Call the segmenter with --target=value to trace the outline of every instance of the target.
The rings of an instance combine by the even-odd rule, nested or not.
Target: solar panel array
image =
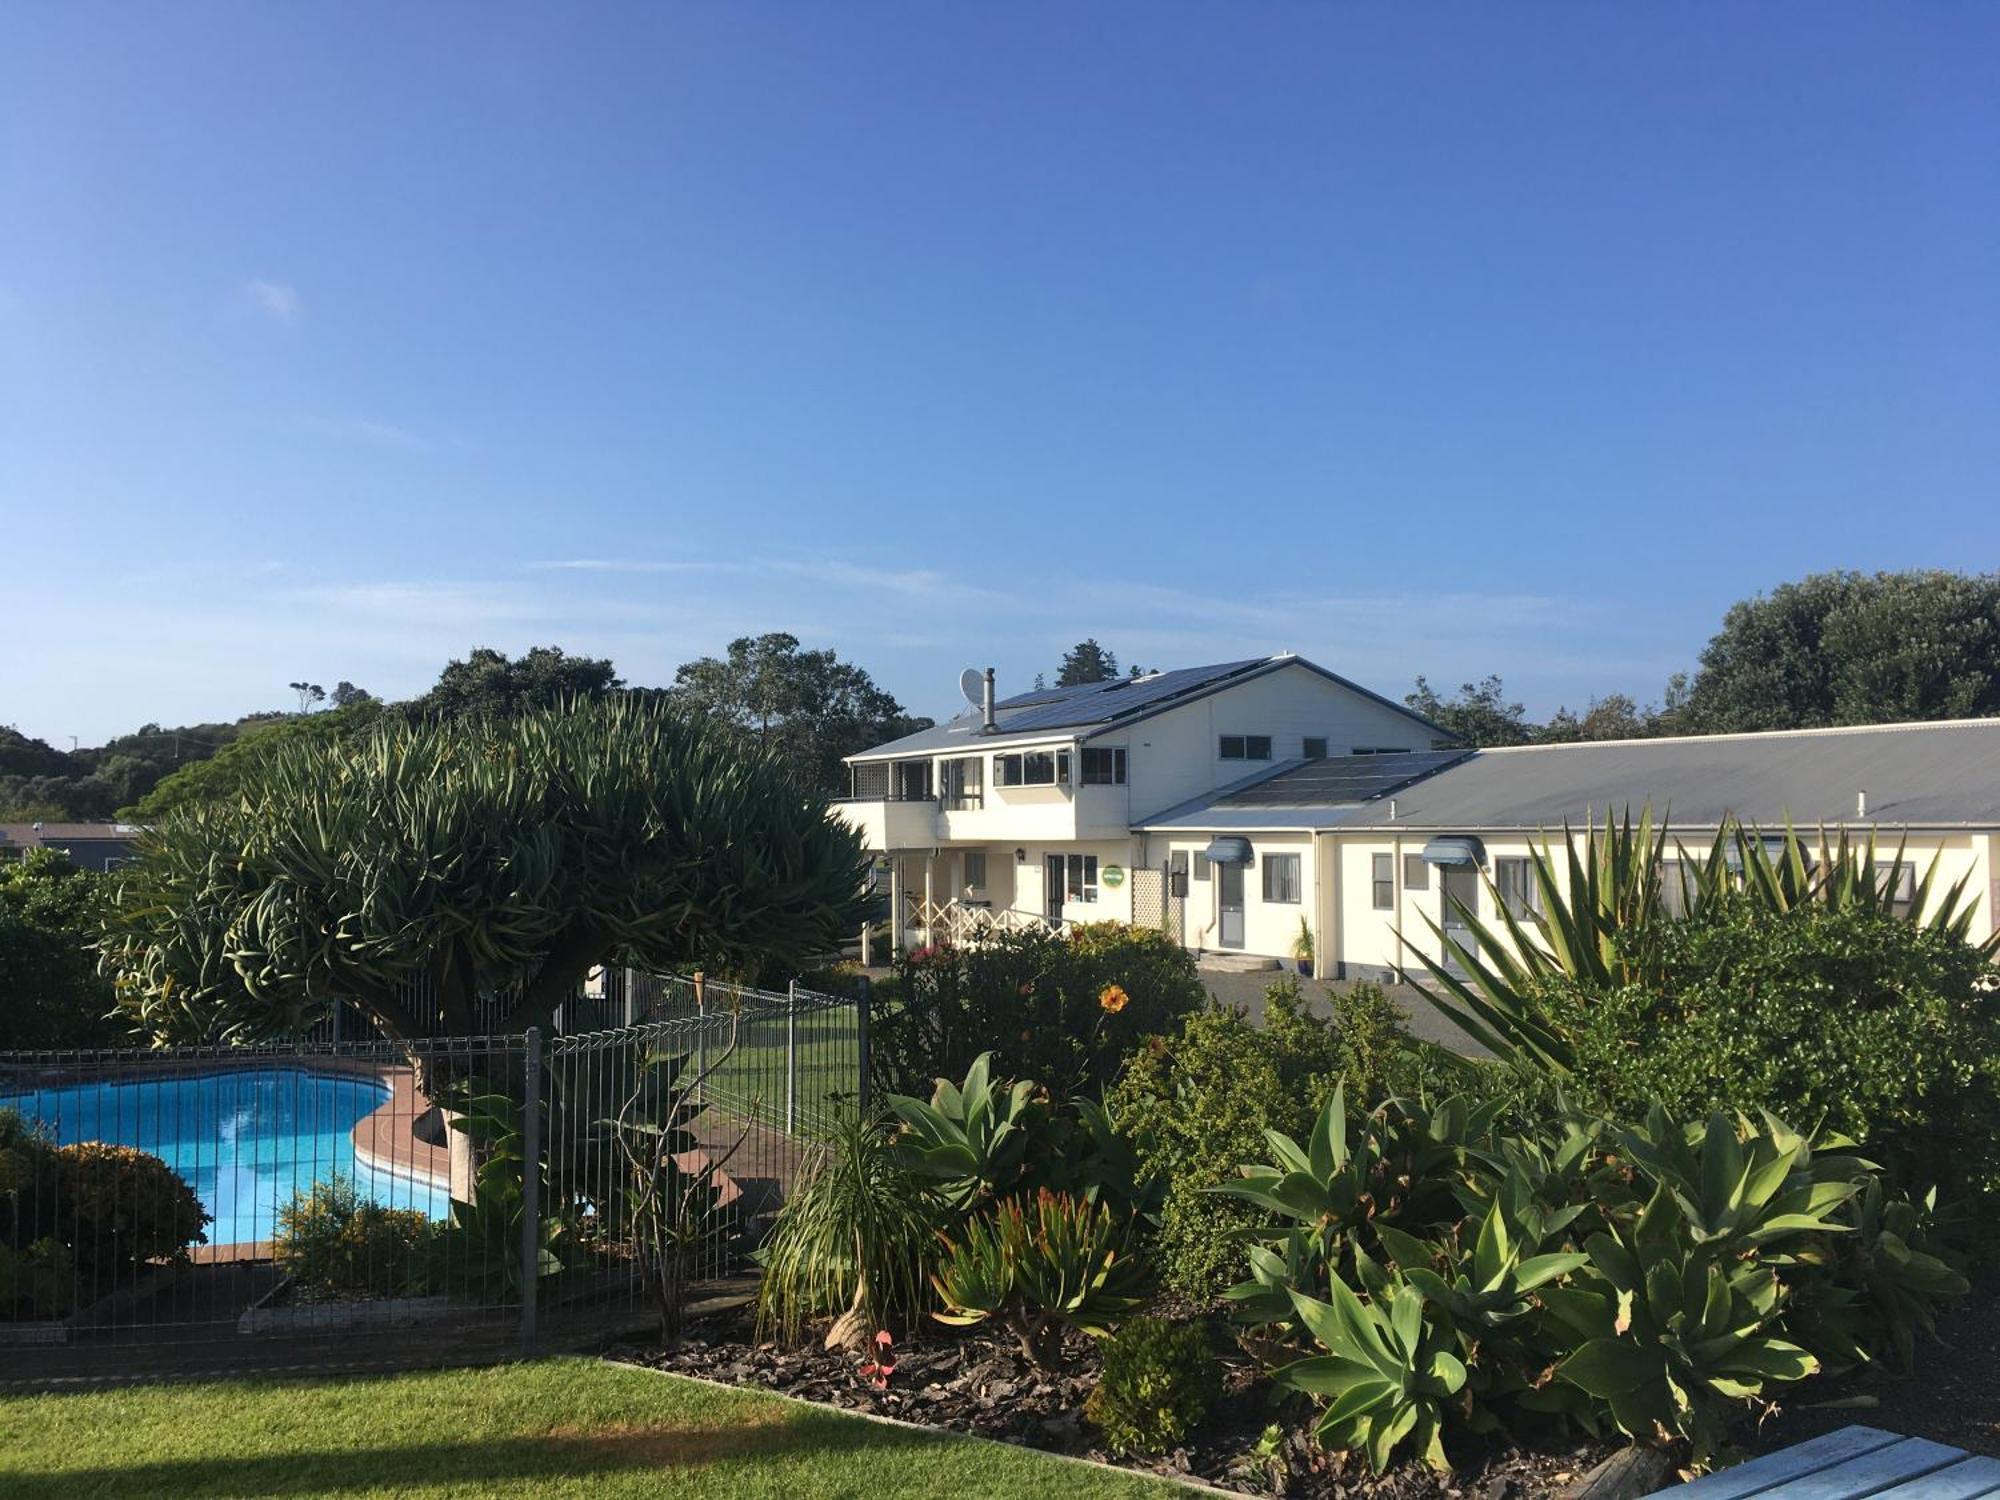
[[[1473,752],[1464,749],[1336,756],[1312,761],[1215,800],[1216,807],[1309,806],[1363,802],[1380,797],[1467,758]]]
[[[1017,695],[995,704],[1002,731],[1008,733],[1104,723],[1144,708],[1155,706],[1214,682],[1266,664],[1266,657],[1234,662],[1172,670],[1137,679],[1125,679]]]

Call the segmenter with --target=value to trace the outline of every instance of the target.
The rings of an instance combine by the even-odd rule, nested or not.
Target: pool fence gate
[[[296,1043],[0,1054],[0,1389],[192,1373],[469,1362],[603,1341],[743,1287],[755,1247],[816,1144],[867,1096],[867,998],[615,970],[579,990],[546,1027],[515,1034],[389,1042],[346,1012]]]

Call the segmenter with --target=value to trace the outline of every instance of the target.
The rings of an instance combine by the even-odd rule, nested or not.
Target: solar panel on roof
[[[1349,755],[1312,761],[1214,801],[1217,807],[1280,806],[1307,806],[1367,801],[1407,785],[1469,756],[1468,750],[1416,751],[1361,756]]]
[[[1002,728],[1009,733],[1032,730],[1104,723],[1197,690],[1213,682],[1264,664],[1264,658],[1201,667],[1177,669],[1142,678],[1087,685],[1066,692],[1059,698],[1030,695],[1026,701],[1015,699],[996,706],[1002,717]]]

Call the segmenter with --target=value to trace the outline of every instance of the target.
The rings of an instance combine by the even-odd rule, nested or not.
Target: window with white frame
[[[1001,786],[1026,786],[1068,784],[1070,775],[1070,756],[1067,750],[1052,751],[1043,750],[1001,754],[994,756],[996,783]]]
[[[1268,735],[1239,735],[1220,735],[1218,752],[1219,758],[1225,760],[1268,761],[1272,759],[1272,738]]]
[[[1100,748],[1086,747],[1081,752],[1081,785],[1124,785],[1127,779],[1127,752],[1123,747]]]
[[[1539,917],[1541,909],[1540,891],[1532,860],[1524,857],[1500,857],[1495,860],[1495,884],[1503,910],[1518,919]]]
[[[977,810],[983,806],[984,765],[982,757],[968,756],[949,759],[941,762],[942,774],[943,802],[947,810]]]
[[[1395,903],[1394,856],[1387,853],[1378,853],[1371,856],[1371,884],[1373,909],[1378,910],[1394,910]]]
[[[1876,866],[1877,887],[1888,895],[1890,915],[1900,918],[1908,918],[1914,909],[1916,897],[1916,877],[1914,864],[1905,862]]]
[[[1065,881],[1064,902],[1096,903],[1098,896],[1098,858],[1094,855],[1069,854],[1063,858]]]
[[[987,852],[982,849],[971,849],[964,851],[964,883],[968,890],[982,891],[986,888],[988,876],[987,863]]]
[[[1405,889],[1413,891],[1428,891],[1430,884],[1430,867],[1420,854],[1411,853],[1403,855],[1403,872]]]
[[[1302,901],[1301,856],[1296,853],[1266,853],[1262,859],[1263,900],[1268,903],[1298,904]]]

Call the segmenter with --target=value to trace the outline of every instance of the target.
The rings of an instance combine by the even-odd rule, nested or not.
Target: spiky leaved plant
[[[385,722],[361,737],[285,745],[258,763],[238,798],[173,812],[140,841],[140,861],[125,874],[101,946],[126,1010],[144,1028],[165,1041],[263,1040],[297,1034],[346,997],[395,1039],[518,1032],[544,1023],[590,969],[617,958],[663,970],[704,966],[721,972],[787,964],[830,948],[862,919],[865,864],[857,837],[765,755],[654,698],[632,695],[491,718]]]
[[[1735,900],[1778,916],[1808,905],[1835,910],[1865,910],[1887,915],[1897,911],[1896,871],[1904,862],[1902,844],[1891,863],[1878,865],[1877,837],[1853,838],[1845,831],[1812,847],[1789,825],[1780,840],[1733,820],[1717,829],[1702,859],[1674,843],[1677,870],[1669,874],[1669,831],[1647,808],[1587,823],[1580,837],[1565,824],[1558,849],[1550,839],[1529,851],[1540,909],[1527,918],[1513,912],[1490,877],[1484,882],[1497,919],[1490,921],[1454,902],[1464,938],[1425,915],[1438,951],[1404,940],[1442,992],[1427,995],[1450,1020],[1496,1055],[1533,1062],[1560,1075],[1575,1067],[1575,1052],[1537,996],[1548,980],[1572,980],[1587,988],[1658,987],[1663,975],[1662,921],[1676,910],[1695,922]],[[1935,857],[1917,881],[1905,916],[1955,942],[1967,941],[1974,908],[1967,898],[1969,875],[1940,891]],[[2000,949],[2000,933],[1983,946],[1989,956]]]

